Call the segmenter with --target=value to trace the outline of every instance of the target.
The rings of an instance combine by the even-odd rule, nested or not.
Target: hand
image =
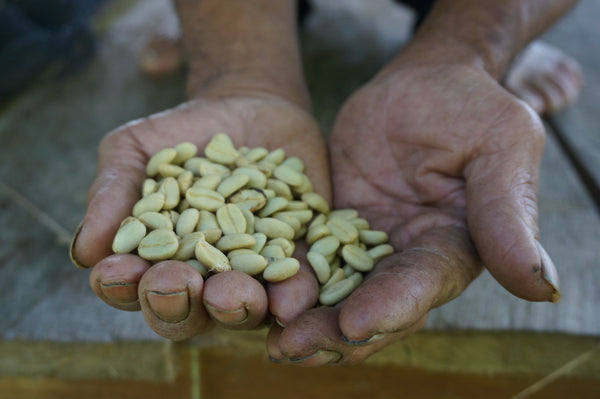
[[[325,144],[313,118],[299,106],[269,94],[259,93],[246,93],[240,96],[197,99],[171,110],[129,123],[106,136],[100,145],[97,177],[89,192],[88,209],[72,248],[74,259],[86,267],[94,266],[90,276],[90,283],[95,293],[109,305],[126,310],[142,310],[149,325],[160,335],[175,340],[185,339],[205,331],[215,322],[229,328],[250,329],[262,324],[269,311],[283,323],[287,323],[298,314],[315,304],[318,293],[316,280],[308,268],[303,267],[296,276],[283,282],[269,284],[266,289],[255,279],[240,272],[233,271],[215,275],[204,281],[196,271],[184,262],[164,261],[151,266],[150,262],[131,254],[113,255],[111,249],[112,241],[121,221],[130,214],[133,206],[140,196],[141,185],[145,177],[145,165],[150,157],[160,149],[173,146],[184,141],[190,141],[202,149],[214,134],[222,132],[229,134],[236,146],[284,148],[287,154],[297,156],[304,160],[315,190],[329,199],[330,194],[328,165]]]
[[[431,67],[406,65],[402,68],[382,73],[353,96],[344,106],[333,129],[330,147],[336,208],[353,207],[377,229],[387,231],[397,253],[379,262],[364,283],[341,304],[308,310],[283,329],[276,326],[269,334],[268,349],[273,359],[311,365],[330,363],[345,364],[360,362],[386,345],[412,334],[424,326],[429,310],[445,303],[458,296],[485,266],[498,281],[512,293],[527,300],[556,302],[560,297],[555,267],[539,243],[536,200],[539,166],[544,144],[544,129],[537,115],[527,106],[508,93],[482,70],[472,67],[453,65]]]

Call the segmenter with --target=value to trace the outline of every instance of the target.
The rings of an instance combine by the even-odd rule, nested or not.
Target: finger
[[[524,86],[518,90],[514,90],[514,94],[527,103],[536,113],[541,114],[545,111],[545,102],[544,97],[540,95],[538,90]]]
[[[560,298],[558,276],[554,265],[540,243],[537,222],[537,205],[536,201],[539,176],[539,167],[544,144],[544,131],[538,117],[532,112],[521,112],[518,118],[514,118],[515,126],[520,126],[521,130],[491,132],[495,148],[487,147],[485,155],[479,156],[466,167],[465,172],[467,198],[468,224],[477,249],[484,263],[494,277],[509,291],[515,295],[527,300],[557,302]]]
[[[112,253],[112,241],[122,220],[129,215],[133,206],[140,196],[140,186],[145,176],[145,163],[147,159],[136,150],[136,143],[128,134],[114,134],[107,135],[100,146],[100,156],[97,176],[88,194],[88,206],[85,216],[73,241],[71,251],[74,262],[80,267],[91,267]]]
[[[119,254],[110,256],[104,259],[95,266],[90,274],[90,285],[94,293],[101,299],[108,304],[118,309],[134,311],[140,310],[140,306],[138,298],[138,288],[139,282],[142,276],[150,267],[151,263],[137,256],[128,254]]]
[[[206,330],[210,325],[210,319],[202,303],[202,294],[204,286],[202,276],[191,266],[186,263],[178,261],[165,261],[156,264],[146,271],[140,280],[138,294],[142,311],[149,326],[158,334],[166,338],[177,341],[192,337]]]
[[[276,320],[280,325],[284,326],[289,323],[304,311],[313,307],[317,303],[319,291],[317,280],[312,269],[308,264],[306,257],[306,245],[302,242],[298,242],[293,256],[300,261],[300,268],[296,275],[280,282],[267,284],[267,289],[269,300],[269,311],[275,316]]]
[[[285,328],[278,326],[272,327],[267,337],[267,350],[271,360],[277,363],[286,363],[304,366],[341,365],[358,364],[384,347],[413,334],[424,326],[426,319],[426,315],[413,326],[401,332],[392,333],[369,345],[349,345],[344,339],[338,324],[340,307],[321,307],[307,311]]]
[[[305,312],[283,329],[273,328],[268,337],[267,348],[272,359],[306,365],[337,364],[353,364],[361,361],[382,348],[419,330],[424,326],[429,310],[457,297],[481,271],[481,265],[466,231],[459,227],[438,227],[430,230],[412,240],[405,250],[382,260],[368,277],[346,301],[333,308],[322,307]],[[401,240],[400,234],[396,234],[391,241]]]
[[[425,317],[431,309],[442,305],[460,295],[483,269],[466,230],[461,227],[448,226],[446,227],[433,227],[415,238],[402,250],[380,261],[367,278],[348,298],[343,305],[339,318],[340,329],[347,343],[353,345],[372,345],[392,334],[409,330]],[[399,247],[396,241],[402,240],[399,233],[391,237],[394,247]]]
[[[237,329],[252,329],[262,323],[267,313],[268,301],[265,290],[257,280],[242,272],[236,271],[230,271],[213,275],[206,281],[203,298],[203,303],[211,317],[221,325],[228,328]]]

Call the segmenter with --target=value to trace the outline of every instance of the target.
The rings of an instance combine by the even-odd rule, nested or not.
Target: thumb
[[[495,279],[513,294],[526,300],[558,302],[561,298],[558,275],[555,266],[539,240],[537,197],[539,171],[545,138],[544,128],[536,115],[529,115],[529,118],[519,123],[520,128],[508,132],[507,128],[496,132],[484,149],[480,149],[481,155],[474,158],[465,169],[468,221],[473,240],[483,262]]]
[[[145,165],[147,157],[137,149],[137,144],[131,135],[126,134],[127,130],[120,130],[107,135],[103,140],[99,149],[99,158],[97,175],[88,195],[88,206],[84,217],[71,245],[71,256],[74,263],[79,267],[91,267],[107,256],[112,254],[112,241],[122,220],[130,214],[133,206],[140,196],[140,187],[145,177]]]

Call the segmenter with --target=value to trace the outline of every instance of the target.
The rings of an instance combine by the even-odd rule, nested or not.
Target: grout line
[[[70,232],[56,221],[44,211],[26,198],[16,190],[0,180],[0,193],[3,193],[32,216],[51,232],[55,234],[58,243],[62,245],[69,245],[73,234]]]
[[[190,399],[202,399],[201,388],[200,362],[200,356],[198,348],[191,348],[190,351]]]
[[[600,345],[596,345],[589,350],[580,354],[560,367],[512,397],[509,399],[525,399],[534,393],[539,391],[567,373],[588,360],[600,349]]]
[[[165,367],[164,371],[167,381],[171,382],[175,381],[177,375],[175,363],[173,341],[165,341],[163,348],[163,354],[165,358]]]

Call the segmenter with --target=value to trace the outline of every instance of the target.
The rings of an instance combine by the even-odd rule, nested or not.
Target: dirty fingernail
[[[152,291],[146,291],[146,297],[149,305],[153,313],[161,320],[171,323],[176,323],[185,319],[188,315],[190,310],[189,305],[189,301],[187,292],[164,293]]]
[[[559,278],[558,273],[554,264],[550,257],[540,243],[536,240],[536,244],[540,257],[541,265],[540,263],[542,278],[552,287],[553,291],[552,298],[549,300],[553,303],[558,303],[562,297],[559,286]]]
[[[282,320],[279,319],[279,317],[275,317],[275,320],[278,325],[283,328],[285,328],[286,327],[284,323],[280,321]]]
[[[206,308],[215,319],[222,323],[230,325],[238,325],[244,323],[248,318],[248,312],[245,306],[231,311],[219,309],[205,302],[204,304]]]
[[[354,346],[360,346],[367,345],[382,339],[388,334],[385,333],[376,333],[370,337],[360,340],[351,340],[346,337],[346,336],[342,334],[342,339],[346,344]]]
[[[77,227],[70,244],[70,250],[69,252],[71,261],[77,268],[82,269],[87,269],[88,267],[84,265],[79,261],[75,255],[75,244],[83,225],[83,220],[82,220]]]
[[[100,283],[100,287],[104,295],[111,300],[120,304],[123,304],[135,302],[138,300],[138,283]]]
[[[333,351],[323,350],[319,350],[311,355],[299,358],[292,358],[288,360],[292,363],[297,364],[305,366],[316,366],[320,365],[333,364],[339,361],[342,357],[341,353]]]

